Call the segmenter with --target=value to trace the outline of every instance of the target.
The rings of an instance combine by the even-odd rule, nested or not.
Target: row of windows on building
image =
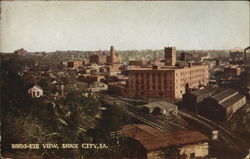
[[[182,76],[192,74],[202,74],[208,69],[203,69],[205,68],[202,69],[192,70],[181,72],[180,73],[181,77]],[[176,73],[176,77],[177,76],[180,74],[178,73]]]
[[[146,90],[168,90],[172,91],[172,90],[174,91],[176,89],[181,89],[181,93],[180,91],[181,94],[183,89],[184,90],[187,83],[184,83],[176,86],[168,84],[156,83],[158,84],[153,83],[149,84],[149,82],[147,82],[146,85],[141,83],[131,84],[127,86],[131,89],[141,90],[139,89]],[[201,85],[204,85],[205,81],[192,81],[194,82],[189,82],[189,86],[193,88],[197,88]]]
[[[177,83],[181,82],[179,83],[184,84],[191,81],[195,83],[198,82],[205,81],[205,78],[200,76],[196,76],[190,79],[186,79],[182,78],[180,79],[176,79],[175,82]],[[129,83],[135,83],[137,85],[146,85],[144,84],[148,85],[149,84],[151,80],[149,79],[131,79],[130,78]],[[162,81],[161,77],[160,79],[159,77],[157,81],[155,78],[153,78],[151,83],[155,83],[158,82],[156,83],[161,84],[163,82],[163,84],[166,85],[173,85],[174,80],[170,79],[163,79],[163,81]]]
[[[133,74],[128,77],[133,78],[148,78],[152,77],[153,78],[157,77],[160,78],[162,77],[165,78],[163,77],[168,78],[172,78],[175,76],[173,74],[167,73],[161,74],[163,73],[155,73],[149,74],[145,74],[135,73],[137,74]]]
[[[152,79],[156,78],[161,79],[161,78],[165,78],[169,79],[170,78],[174,78],[174,75],[172,74],[161,74],[154,73],[152,74],[139,74],[129,75],[130,80],[131,79],[135,78],[137,79],[142,78],[140,79],[148,78],[152,78]],[[202,77],[204,76],[204,71],[203,71],[198,74],[195,73],[194,75],[194,73],[190,74],[183,74],[180,78],[190,77],[191,75],[191,78]],[[178,76],[178,74],[175,75]],[[186,76],[187,75],[189,76]]]
[[[166,80],[166,79],[162,81],[159,79],[158,79],[157,83],[156,80],[152,80],[151,82],[151,80],[143,79],[139,80],[137,79],[135,80],[130,80],[129,83],[137,85],[150,85],[150,82],[152,84],[159,83],[157,84],[169,85],[173,85],[173,80]]]
[[[130,76],[138,78],[139,77],[144,78],[148,78],[156,76],[160,77],[162,76],[168,78],[173,78],[175,76],[183,76],[193,74],[191,75],[196,74],[196,75],[198,74],[202,74],[203,76],[204,72],[206,72],[207,69],[201,68],[202,69],[191,70],[180,72],[172,72],[156,73],[135,73],[128,75]]]
[[[173,90],[174,88],[174,86],[172,85],[164,85],[162,86],[161,84],[157,84],[157,85],[154,83],[152,83],[151,87],[149,83],[145,84],[147,85],[132,84],[127,86],[131,89],[137,89],[135,90],[143,89],[147,90],[151,89],[155,90],[157,89],[162,90],[160,89],[165,90],[163,89],[169,90]]]

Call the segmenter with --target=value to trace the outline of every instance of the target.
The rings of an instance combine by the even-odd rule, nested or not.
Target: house
[[[28,90],[28,94],[33,98],[38,98],[42,96],[43,96],[43,90],[39,85],[35,85]]]
[[[93,92],[105,91],[109,89],[108,88],[107,84],[100,82],[94,82],[89,89]]]
[[[141,124],[130,124],[122,127],[121,130],[122,134],[128,138],[125,143],[130,146],[128,146],[126,151],[127,151],[128,158],[154,159],[159,159],[164,157],[161,155],[167,156],[171,156],[171,152],[177,152],[176,157],[181,156],[187,159],[195,158],[200,157],[204,157],[208,155],[208,146],[209,148],[208,142],[209,138],[197,131],[188,130],[184,130],[172,132],[163,132],[149,126]]]

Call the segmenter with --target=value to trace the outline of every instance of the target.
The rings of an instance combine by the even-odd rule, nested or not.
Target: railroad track
[[[197,123],[201,124],[211,130],[218,130],[220,135],[221,139],[227,143],[238,152],[241,154],[246,155],[249,150],[250,146],[245,143],[242,139],[233,134],[228,130],[222,126],[216,123],[196,114],[188,111],[180,110],[177,112],[182,116],[190,119]],[[172,131],[172,127],[174,127],[177,129],[187,129],[181,125],[172,122],[167,120],[161,120],[161,118],[150,115],[141,114],[141,113],[135,111],[133,105],[129,103],[115,97],[107,96],[106,96],[101,99],[105,100],[107,104],[113,105],[114,104],[123,104],[126,106],[128,115],[129,115],[159,130],[166,131]],[[170,124],[171,126],[170,128],[169,126]]]
[[[130,110],[126,110],[126,113],[130,116],[148,125],[157,129],[161,131],[165,131],[169,132],[169,130],[167,128],[160,125],[159,124],[147,119],[147,118],[141,116],[137,113]],[[117,101],[113,102],[110,101],[105,99],[102,99],[102,101],[110,105],[116,104],[118,103]],[[125,104],[122,102],[120,102],[121,105],[121,103]]]
[[[169,132],[183,129],[187,129],[184,126],[177,124],[168,120],[147,114],[143,114],[137,111],[134,107],[135,106],[131,104],[120,99],[114,98],[116,97],[107,96],[103,96],[101,100],[110,105],[119,104],[125,105],[127,114],[136,119],[159,130]]]
[[[222,126],[214,122],[196,114],[188,111],[180,110],[177,112],[182,116],[186,118],[188,118],[206,127],[212,131],[213,130],[218,130],[220,135],[221,139],[227,143],[238,152],[243,155],[247,154],[249,150],[250,146],[245,143],[242,139],[237,136],[233,134],[228,130]],[[117,97],[105,96],[102,100],[106,99],[109,104],[111,105],[119,103],[119,104],[123,104],[125,105],[127,109],[127,113],[131,116],[155,128],[159,130],[166,131],[173,131],[171,127],[174,127],[177,129],[187,129],[181,125],[172,122],[167,120],[163,120],[161,119],[163,118],[150,115],[140,114],[142,113],[137,112],[134,109],[134,105],[120,99],[115,98]],[[171,126],[170,128],[169,126],[170,124]]]
[[[249,145],[248,145],[240,138],[233,134],[228,130],[222,126],[214,122],[203,117],[198,115],[191,112],[185,111],[182,110],[181,112],[179,109],[179,114],[183,116],[184,117],[191,119],[207,127],[212,130],[218,130],[220,135],[222,139],[223,140],[227,143],[233,148],[239,152],[240,154],[244,154],[248,152],[249,148]]]

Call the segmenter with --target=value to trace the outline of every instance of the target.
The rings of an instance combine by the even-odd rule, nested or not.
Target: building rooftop
[[[241,99],[245,97],[245,96],[241,94],[238,94],[230,98],[222,103],[221,104],[224,108],[228,107],[234,104],[240,100]]]
[[[192,91],[190,92],[189,93],[195,96],[202,96],[202,95],[214,92],[218,91],[218,88],[209,87],[205,87],[207,88]]]
[[[238,94],[238,91],[231,89],[227,89],[211,97],[213,99],[219,102],[220,103],[224,102],[225,101],[235,95]]]
[[[209,97],[213,96],[215,94],[224,90],[226,89],[224,88],[220,88],[222,87],[218,88],[206,87],[207,88],[192,91],[187,93],[188,94],[189,94],[196,97],[196,99],[198,103]]]
[[[199,132],[190,130],[184,130],[172,132],[163,132],[146,125],[138,124],[131,124],[123,126],[121,130],[123,134],[132,138],[138,141],[144,146],[147,151],[158,150],[162,148],[168,147],[171,146],[179,146],[189,144],[194,144],[194,143],[207,141],[210,139],[204,135]]]
[[[32,88],[36,87],[37,88],[42,90],[43,89],[39,86],[40,85],[34,84]]]
[[[187,66],[183,67],[185,66],[181,67],[177,66],[159,66],[161,65],[157,66],[145,66],[133,68],[132,68],[127,71],[136,71],[140,70],[143,71],[143,70],[147,71],[151,70],[155,71],[158,70],[156,71],[167,70],[174,70],[186,68],[191,68],[201,66],[206,66],[203,64],[193,64],[191,67]]]
[[[153,108],[157,107],[161,109],[166,109],[173,108],[177,107],[177,106],[171,103],[164,101],[156,101],[158,102],[153,102],[148,104],[142,105],[149,108]]]

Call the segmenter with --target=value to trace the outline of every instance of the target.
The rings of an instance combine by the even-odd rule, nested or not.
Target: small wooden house
[[[33,98],[38,98],[42,96],[43,96],[43,90],[39,85],[35,85],[28,90],[28,94]]]

